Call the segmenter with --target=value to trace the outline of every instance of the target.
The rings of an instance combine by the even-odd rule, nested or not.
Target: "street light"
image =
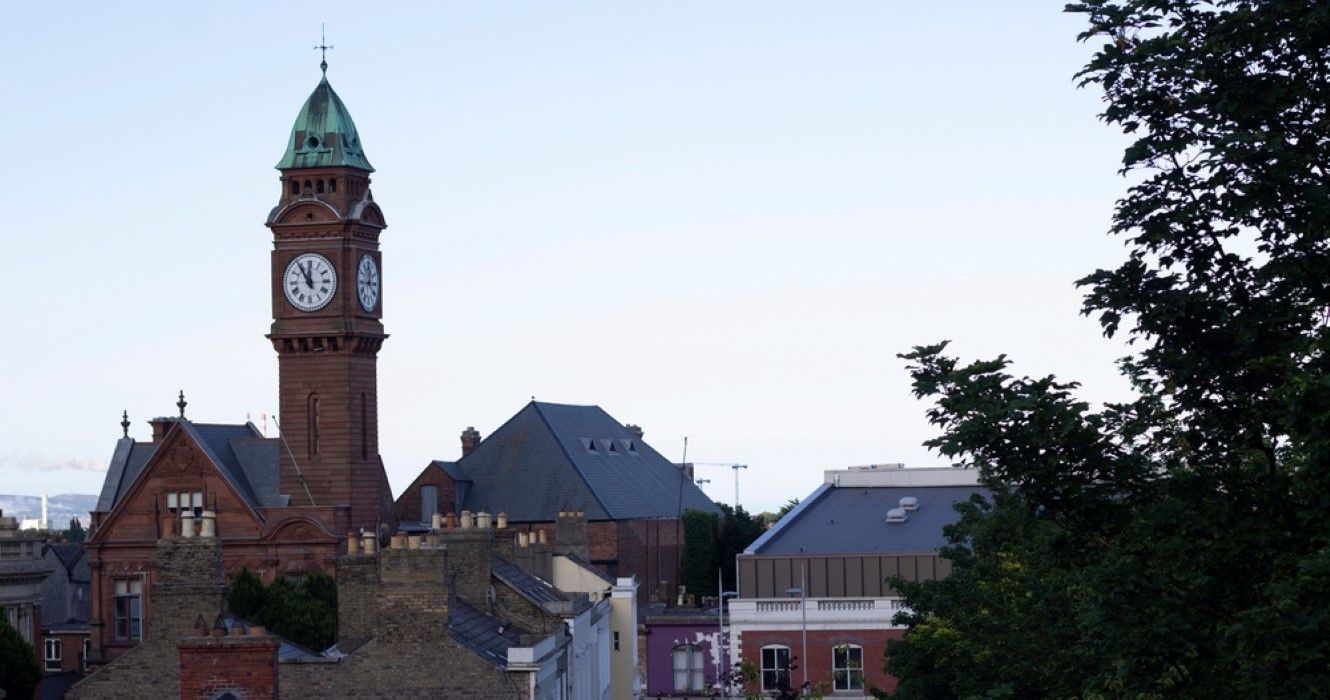
[[[718,569],[718,621],[719,625],[717,641],[718,649],[718,660],[717,677],[720,682],[722,698],[728,698],[729,680],[729,669],[726,663],[726,639],[724,621],[726,598],[738,597],[738,593],[734,591],[723,591],[722,569]]]
[[[803,586],[787,588],[785,593],[791,597],[798,595],[800,599],[802,642],[802,688],[801,695],[806,695],[809,689],[808,672],[807,630],[806,609],[806,564],[802,569]]]

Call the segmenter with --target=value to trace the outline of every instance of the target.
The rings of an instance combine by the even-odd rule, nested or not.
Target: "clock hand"
[[[306,282],[312,290],[314,286],[312,275],[312,261],[307,263],[306,267],[301,270]]]

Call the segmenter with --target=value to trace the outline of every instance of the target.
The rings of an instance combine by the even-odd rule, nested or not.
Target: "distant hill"
[[[86,528],[89,521],[89,513],[96,504],[98,497],[94,495],[76,494],[49,495],[48,502],[48,516],[51,529],[56,530],[66,529],[71,518],[78,517]],[[7,516],[14,516],[21,521],[25,519],[38,519],[41,515],[41,498],[34,496],[10,495],[0,495],[0,510]]]

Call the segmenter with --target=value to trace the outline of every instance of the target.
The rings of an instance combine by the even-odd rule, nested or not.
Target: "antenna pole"
[[[295,457],[293,452],[286,441],[280,424],[274,415],[272,419],[278,431],[278,437],[282,444],[285,448],[297,472],[297,479],[306,494],[310,505],[316,505],[302,472]]]

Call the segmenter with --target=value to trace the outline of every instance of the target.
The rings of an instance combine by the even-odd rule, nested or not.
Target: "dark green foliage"
[[[689,592],[697,596],[710,596],[716,594],[716,549],[719,526],[718,518],[715,514],[690,510],[685,512],[683,517],[685,554],[680,575],[681,582]]]
[[[936,401],[928,419],[942,431],[929,445],[954,461],[975,466],[996,495],[991,503],[969,503],[948,535],[955,572],[946,581],[899,585],[911,610],[907,638],[889,646],[888,670],[900,678],[898,698],[1006,697],[1316,697],[1330,684],[1330,286],[1330,6],[1324,3],[1148,0],[1098,0],[1069,6],[1090,22],[1081,39],[1105,41],[1079,78],[1105,91],[1104,119],[1135,137],[1123,160],[1135,183],[1116,208],[1112,231],[1127,238],[1127,261],[1085,277],[1085,313],[1098,318],[1106,335],[1127,334],[1136,352],[1120,365],[1138,392],[1131,402],[1094,409],[1074,396],[1076,384],[1010,376],[1005,359],[965,364],[943,354],[945,345],[917,348],[909,354],[916,395]]]
[[[74,543],[83,543],[86,539],[86,531],[81,524],[77,517],[71,519],[68,528],[64,533],[64,537],[67,542]]]
[[[263,625],[279,635],[308,648],[320,651],[332,645],[336,640],[337,601],[336,584],[332,578],[320,572],[310,573],[302,583],[294,583],[284,578],[279,578],[265,588],[259,579],[245,567],[240,572],[232,579],[228,596],[228,605],[232,614],[248,621]]]
[[[258,622],[263,605],[265,589],[259,578],[246,567],[244,567],[230,582],[228,597],[228,604],[230,612],[235,616],[248,620]]]
[[[736,510],[725,504],[717,504],[722,512],[719,518],[714,514],[687,510],[684,515],[685,548],[680,579],[691,593],[698,595],[715,595],[716,573],[719,569],[723,573],[725,590],[734,591],[735,557],[765,531],[765,526],[760,516],[751,515],[741,507]]]
[[[5,697],[15,699],[25,699],[33,697],[40,681],[41,671],[36,659],[33,647],[24,641],[19,632],[10,625],[3,615],[0,615],[0,690],[4,691]]]
[[[724,504],[717,504],[722,511],[720,537],[717,548],[717,560],[712,569],[713,573],[717,567],[722,571],[725,590],[735,591],[735,578],[736,556],[744,551],[748,546],[765,532],[765,525],[760,517],[749,513],[741,506],[736,509]]]

